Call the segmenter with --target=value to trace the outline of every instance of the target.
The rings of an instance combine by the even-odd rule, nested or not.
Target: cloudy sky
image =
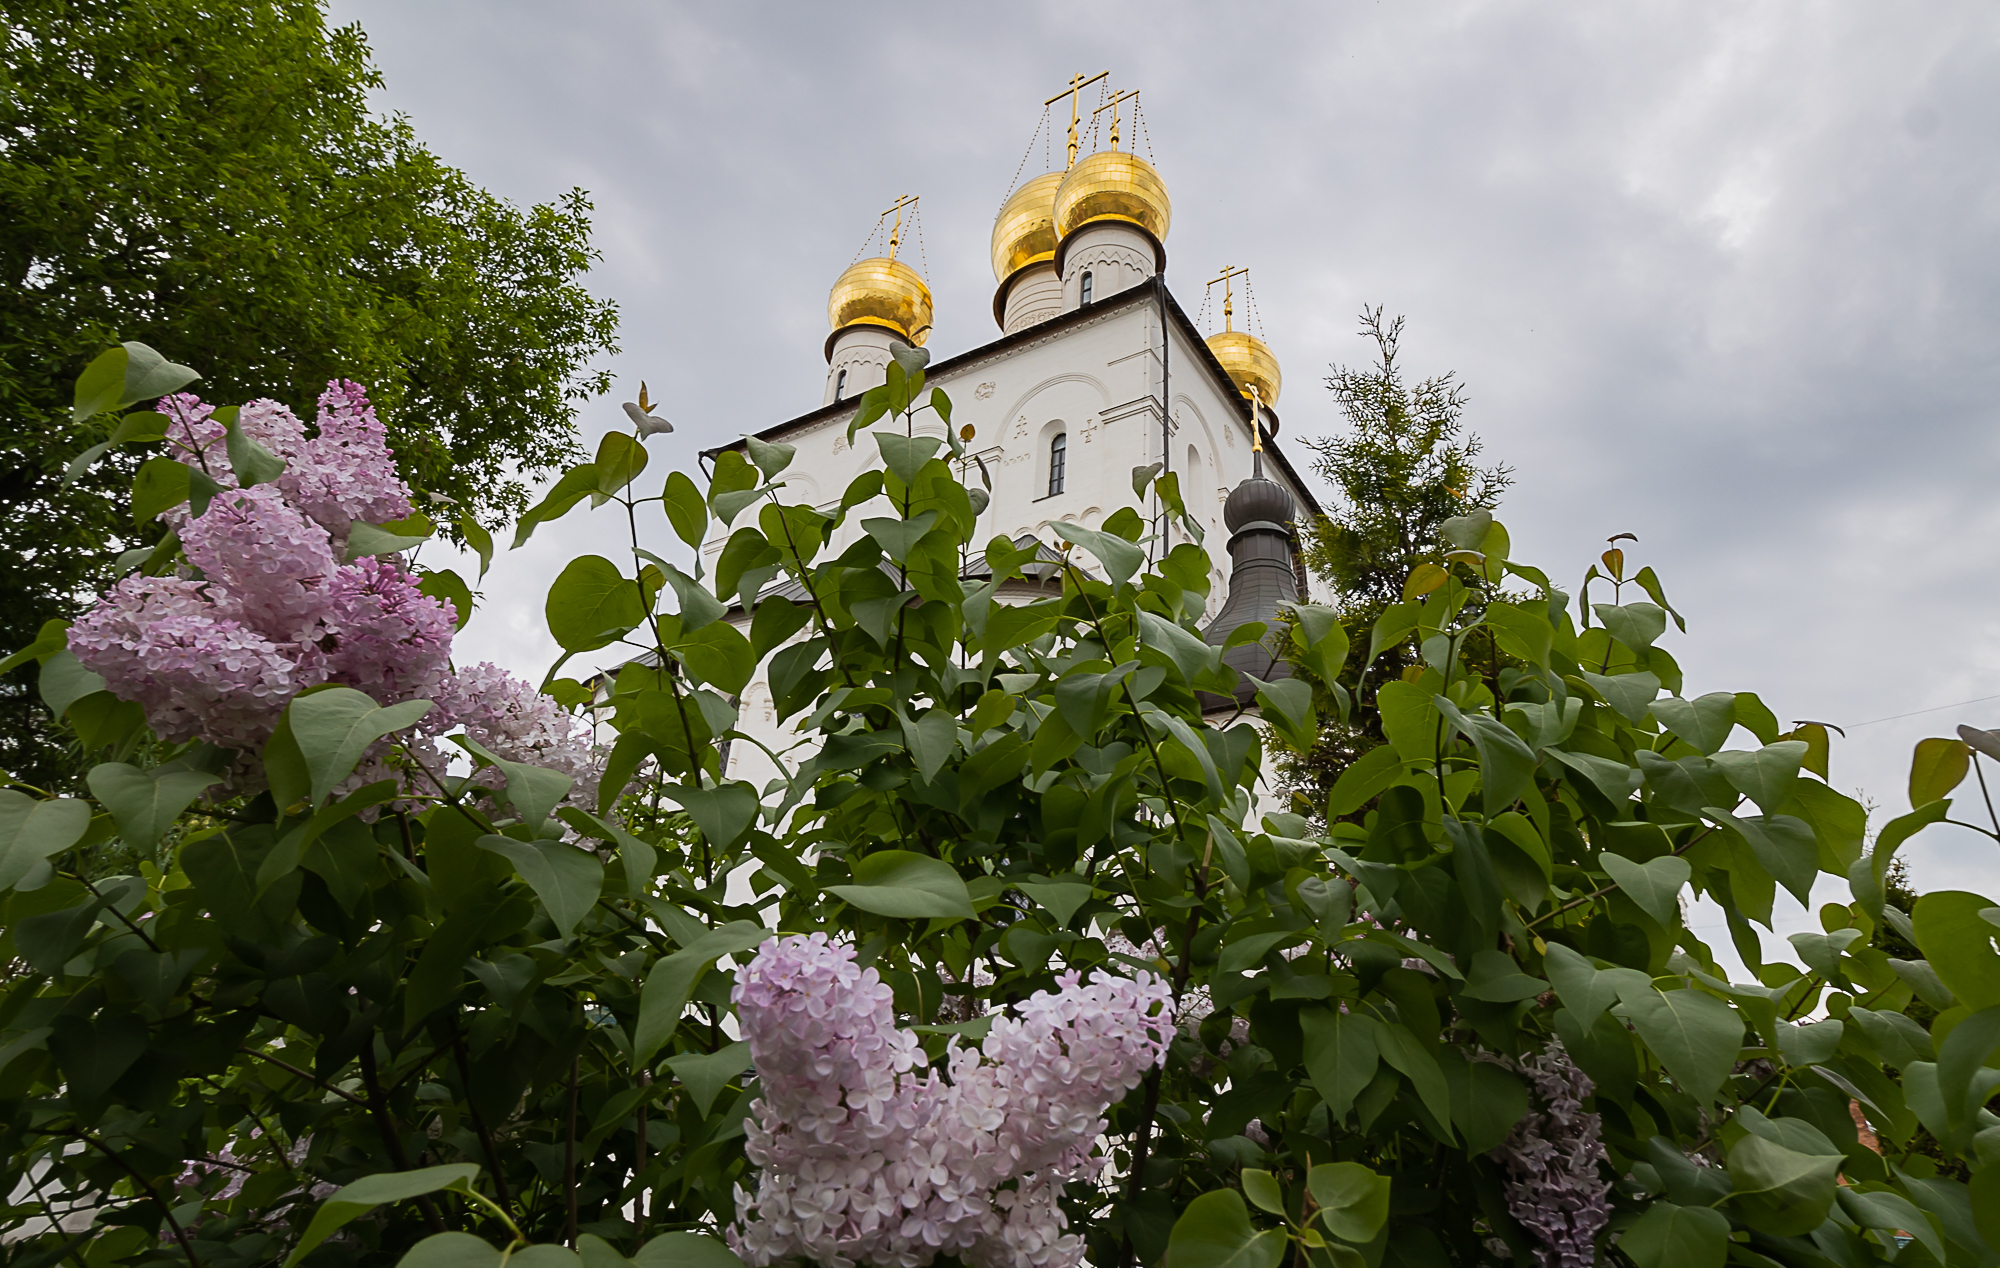
[[[1520,557],[1574,582],[1611,533],[1634,532],[1690,628],[1666,642],[1688,672],[1688,691],[1758,690],[1782,719],[1821,718],[1850,728],[1835,750],[1834,782],[1879,805],[1876,821],[1904,810],[1910,745],[1961,723],[1999,724],[2000,692],[1995,483],[2000,447],[2000,9],[1980,4],[1478,3],[870,5],[334,0],[334,18],[364,26],[387,81],[382,108],[406,113],[431,148],[497,194],[528,204],[580,185],[593,196],[602,262],[589,283],[622,308],[618,400],[645,378],[681,431],[653,447],[656,463],[798,414],[820,401],[826,291],[896,194],[923,195],[923,260],[938,308],[931,348],[944,356],[994,339],[987,237],[1048,97],[1074,72],[1108,69],[1118,86],[1141,89],[1150,150],[1174,197],[1168,280],[1190,313],[1219,265],[1249,265],[1266,334],[1288,377],[1282,407],[1287,439],[1339,431],[1325,367],[1367,357],[1354,317],[1365,303],[1408,315],[1404,362],[1416,374],[1456,370],[1471,390],[1470,425],[1518,477],[1502,512]],[[599,531],[579,514],[497,565],[467,639],[476,653],[536,674],[554,656],[539,609],[547,579]],[[1969,832],[1938,828],[1906,847],[1920,886],[2000,891],[2000,848]],[[610,400],[585,413],[591,440],[617,416]]]

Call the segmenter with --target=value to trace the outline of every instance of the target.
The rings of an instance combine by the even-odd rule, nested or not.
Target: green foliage
[[[684,539],[730,531],[731,572],[699,583],[642,554],[588,564],[619,613],[580,624],[578,642],[621,641],[633,654],[587,703],[607,728],[604,813],[563,802],[570,778],[463,745],[501,786],[452,779],[441,797],[386,780],[337,796],[367,745],[415,719],[339,688],[299,696],[262,759],[186,746],[93,769],[93,804],[10,791],[0,798],[0,864],[12,985],[0,1005],[0,1123],[10,1236],[35,1263],[357,1264],[730,1263],[714,1234],[732,1217],[756,1072],[730,1028],[729,967],[772,933],[820,931],[859,948],[932,1052],[1070,970],[1161,971],[1177,997],[1169,1055],[1109,1117],[1107,1175],[1063,1198],[1092,1261],[1192,1268],[1372,1268],[1527,1259],[1539,1244],[1509,1206],[1507,1160],[1547,1112],[1526,1063],[1559,1047],[1592,1080],[1612,1222],[1582,1254],[1640,1265],[1990,1264],[2000,1025],[2000,903],[1955,891],[1887,907],[1888,860],[1859,854],[1860,812],[1750,695],[1681,697],[1662,602],[1574,604],[1505,552],[1499,524],[1454,522],[1433,575],[1386,611],[1366,660],[1409,658],[1379,696],[1384,738],[1343,776],[1324,834],[1295,813],[1257,813],[1269,733],[1342,718],[1342,696],[1264,691],[1268,721],[1202,713],[1218,669],[1171,582],[1116,532],[1078,532],[1050,582],[1025,582],[1010,542],[974,543],[971,501],[941,446],[915,444],[921,372],[896,373],[874,418],[884,466],[859,478],[834,512],[786,502],[778,446],[721,462],[708,491],[590,480],[625,538],[654,504]],[[803,737],[764,788],[726,777],[721,744],[757,744],[732,698],[761,661],[780,724]],[[1848,878],[1855,894],[1777,959],[1762,941],[1778,885],[1807,886],[1823,871]],[[1716,900],[1753,980],[1731,982],[1684,914],[1693,894]],[[1290,631],[1306,671],[1345,663],[1346,630],[1305,612]],[[124,877],[81,873],[82,851],[118,833],[164,847]],[[27,1227],[72,1201],[95,1213],[78,1233]],[[1941,798],[1906,816],[1903,838],[1944,816]],[[35,653],[63,681],[59,629]],[[1505,628],[1518,664],[1488,655]]]
[[[0,63],[0,439],[0,499],[11,511],[0,526],[0,653],[27,646],[39,625],[105,584],[121,548],[159,538],[147,514],[128,521],[122,491],[132,465],[118,454],[95,473],[71,480],[121,428],[116,414],[81,423],[72,412],[118,383],[128,404],[180,389],[187,380],[86,365],[106,343],[137,339],[177,360],[201,359],[204,390],[218,400],[273,396],[309,419],[327,380],[344,375],[367,384],[409,482],[490,520],[522,510],[526,483],[574,457],[575,403],[609,384],[589,363],[614,348],[615,308],[585,292],[579,280],[595,259],[582,192],[523,209],[483,191],[420,144],[406,120],[373,115],[368,96],[381,85],[359,27],[330,28],[322,5],[306,0],[131,3],[127,0],[22,0],[8,5]],[[16,675],[0,701],[0,768],[41,783],[69,774]]]

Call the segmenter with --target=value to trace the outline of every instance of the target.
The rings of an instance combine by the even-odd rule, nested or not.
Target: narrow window
[[[1058,433],[1051,442],[1049,471],[1048,496],[1053,496],[1064,493],[1066,469],[1066,433]]]
[[[1081,276],[1080,283],[1081,305],[1090,305],[1093,301],[1093,275],[1091,271],[1085,270]]]
[[[834,401],[838,402],[843,399],[844,387],[848,374],[847,369],[841,369],[837,376]]]

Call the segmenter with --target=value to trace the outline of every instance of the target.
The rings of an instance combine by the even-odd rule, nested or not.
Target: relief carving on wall
[[[979,384],[975,390],[974,395],[976,399],[983,401],[991,398],[996,387],[996,382],[989,380]]]

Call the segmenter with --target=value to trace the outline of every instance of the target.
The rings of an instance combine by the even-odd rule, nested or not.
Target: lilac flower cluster
[[[746,1155],[762,1169],[755,1195],[737,1190],[739,1222],[728,1233],[731,1247],[752,1268],[800,1257],[828,1267],[920,1268],[940,1254],[957,1255],[978,1268],[1071,1268],[1082,1261],[1083,1241],[1068,1232],[1058,1201],[1064,1182],[1095,1175],[1106,1161],[1091,1152],[1108,1107],[1132,1089],[1164,1053],[1171,1031],[1169,987],[1152,973],[1127,981],[1098,970],[1087,985],[1073,971],[1020,1006],[1017,1017],[997,1016],[980,1049],[947,1046],[948,1082],[934,1069],[919,1077],[927,1058],[914,1035],[895,1026],[891,991],[874,970],[857,967],[853,951],[817,934],[770,939],[740,972],[732,997],[763,1088],[747,1130]]]
[[[1528,1080],[1539,1109],[1524,1116],[1492,1156],[1506,1166],[1510,1177],[1504,1186],[1510,1214],[1544,1244],[1537,1252],[1539,1268],[1590,1268],[1597,1260],[1595,1240],[1610,1218],[1609,1185],[1602,1171],[1608,1156],[1599,1138],[1600,1116],[1583,1110],[1583,1100],[1594,1092],[1593,1082],[1570,1060],[1560,1041],[1552,1041],[1544,1052],[1512,1066]]]
[[[237,427],[286,464],[274,481],[242,489],[228,463],[226,429],[212,407],[185,393],[161,400],[170,451],[223,486],[198,517],[186,506],[168,514],[188,561],[176,576],[129,575],[102,598],[69,632],[69,647],[117,696],[140,703],[154,732],[169,743],[197,739],[252,752],[268,739],[293,696],[323,682],[355,687],[385,705],[421,698],[437,702],[420,729],[433,737],[459,725],[502,757],[559,768],[595,793],[589,728],[531,686],[487,664],[454,673],[449,658],[457,616],[451,605],[420,593],[418,578],[394,555],[341,562],[353,524],[391,522],[411,514],[410,492],[397,475],[385,431],[358,384],[336,380],[322,396],[314,435],[282,404],[259,400],[241,408]],[[349,785],[384,778],[383,743],[367,756]]]

